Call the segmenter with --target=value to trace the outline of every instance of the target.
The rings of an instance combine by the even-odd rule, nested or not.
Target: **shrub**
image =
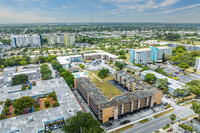
[[[135,74],[134,70],[132,73],[133,74]]]
[[[34,85],[32,86],[36,86],[36,82],[34,80],[32,84]]]
[[[132,71],[128,70],[126,71],[129,73]]]
[[[52,100],[57,101],[57,97],[55,92],[53,92],[49,94],[48,93],[47,98],[52,98]]]
[[[53,107],[55,107],[59,106],[59,103],[57,101],[53,103]]]
[[[39,108],[40,106],[40,104],[39,103],[35,103],[34,106],[34,108]]]
[[[85,65],[81,64],[78,66],[83,69],[85,69]]]
[[[183,124],[179,124],[179,126],[186,130],[193,131],[193,128],[191,126],[181,123]]]
[[[46,108],[50,107],[50,100],[46,100],[45,102],[45,106]]]
[[[161,129],[165,130],[171,126],[168,124]]]
[[[26,85],[23,85],[22,88],[22,90],[26,90]]]
[[[9,107],[10,105],[11,107],[12,103],[11,99],[7,99],[5,102],[5,106]]]

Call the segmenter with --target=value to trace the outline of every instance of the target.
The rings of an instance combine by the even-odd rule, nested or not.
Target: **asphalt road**
[[[121,133],[151,133],[163,127],[167,124],[171,122],[170,117],[169,119],[169,115],[166,115],[166,116],[154,119],[146,123],[142,124],[139,126],[134,127],[123,132]]]

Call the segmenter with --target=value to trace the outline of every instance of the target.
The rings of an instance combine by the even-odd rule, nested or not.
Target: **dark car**
[[[53,125],[49,125],[50,130],[53,130]]]
[[[63,126],[62,123],[59,123],[58,126],[60,128],[64,127]]]

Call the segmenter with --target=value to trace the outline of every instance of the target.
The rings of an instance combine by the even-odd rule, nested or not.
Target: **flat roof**
[[[158,79],[165,79],[166,78],[170,84],[169,86],[168,84],[169,87],[175,89],[176,91],[177,88],[181,89],[183,85],[186,85],[183,83],[168,77],[164,75],[163,75],[151,70],[147,70],[140,73],[146,75],[147,73],[151,73],[155,75]]]
[[[47,94],[52,92],[55,91],[60,106],[53,108],[39,111],[22,115],[1,120],[0,121],[0,126],[1,132],[8,132],[17,129],[19,129],[19,133],[29,133],[27,132],[35,133],[40,129],[44,129],[44,122],[56,119],[63,117],[66,119],[76,114],[76,112],[82,110],[79,104],[75,98],[63,77],[54,79],[38,81],[36,86],[32,86],[32,90],[28,90],[11,93],[8,93],[9,91],[14,90],[21,90],[21,85],[15,86],[9,86],[11,87],[4,86],[0,88],[0,101],[6,101],[6,99],[13,99],[11,100],[17,99],[24,96],[28,96],[35,97],[39,95]],[[28,118],[33,118],[33,121],[29,121]]]
[[[82,55],[73,55],[69,56],[63,56],[55,58],[60,62],[60,64],[64,65],[62,64],[68,64],[72,61],[70,61],[71,58],[82,57]]]
[[[115,55],[110,53],[104,52],[102,53],[94,53],[84,54],[84,56],[88,56],[99,55],[105,55],[113,58],[117,58],[119,57]]]
[[[142,68],[137,66],[132,65],[128,65],[125,67],[132,69],[140,71],[142,70]]]
[[[151,51],[153,49],[147,48],[143,48],[141,49],[133,49],[137,52],[146,51]],[[163,49],[173,49],[170,47],[165,46],[161,47],[156,47],[154,48]]]

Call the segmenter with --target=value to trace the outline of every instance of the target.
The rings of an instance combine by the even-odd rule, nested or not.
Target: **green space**
[[[98,84],[97,82],[97,87],[99,87],[103,93],[109,100],[115,97],[115,96],[122,95],[122,91],[121,91],[109,82],[99,82]]]
[[[18,75],[17,75],[12,78],[12,86],[16,85],[25,84],[26,84],[28,79],[28,75],[22,74]]]
[[[131,128],[134,127],[134,124],[130,124],[130,125],[125,126],[112,132],[109,133],[119,133],[126,130]]]
[[[52,79],[52,72],[47,64],[43,63],[40,67],[40,71],[42,75],[42,80],[45,80]]]
[[[144,119],[138,122],[141,123],[145,123],[149,121],[149,119],[147,118],[145,119]]]
[[[165,130],[168,129],[170,126],[170,124],[168,124],[161,129]]]
[[[156,118],[166,115],[174,111],[174,107],[173,109],[168,110],[158,114],[157,114],[152,117]]]
[[[26,113],[31,113],[32,107],[34,107],[34,112],[51,108],[59,106],[59,104],[57,100],[56,94],[57,93],[53,92],[49,94],[45,96],[47,97],[37,98],[33,99],[33,98],[29,96],[25,96],[18,99],[16,99],[13,101],[12,101],[9,99],[8,98],[5,102],[4,108],[1,114],[0,115],[0,119],[4,119],[17,116],[19,115],[28,114]],[[47,104],[48,101],[48,106]]]

